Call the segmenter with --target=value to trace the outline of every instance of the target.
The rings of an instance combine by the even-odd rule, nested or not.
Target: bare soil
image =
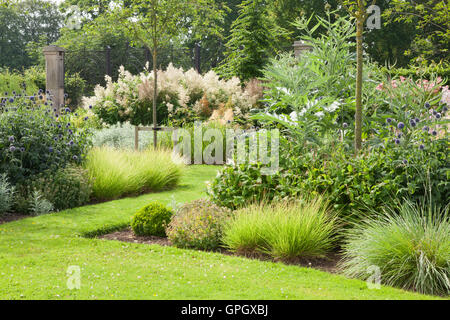
[[[30,217],[30,215],[16,214],[6,214],[0,216],[0,225],[10,222],[17,221],[15,220],[20,220],[25,218]]]
[[[277,261],[269,257],[268,255],[251,253],[252,254],[241,252],[235,253],[224,249],[220,249],[216,251],[226,255],[239,256],[243,256],[247,258],[265,261],[269,261],[282,262],[286,264],[293,265],[316,269],[331,273],[338,273],[339,271],[337,265],[341,258],[340,253],[331,253],[326,258],[316,259],[300,259],[289,261]],[[154,236],[136,236],[130,228],[128,228],[123,230],[104,235],[99,237],[101,239],[122,241],[123,242],[146,244],[150,245],[154,244],[164,246],[172,246],[172,243],[168,239]]]

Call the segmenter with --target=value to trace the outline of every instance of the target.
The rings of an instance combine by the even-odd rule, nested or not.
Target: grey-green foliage
[[[354,25],[345,17],[341,17],[333,21],[329,15],[325,18],[317,17],[317,23],[313,26],[310,20],[302,19],[297,21],[296,25],[305,35],[301,38],[312,45],[312,51],[303,53],[300,57],[296,58],[290,54],[285,54],[271,60],[269,64],[263,70],[266,88],[264,100],[268,106],[268,114],[254,116],[259,120],[267,122],[276,122],[287,128],[291,134],[296,136],[296,142],[301,141],[298,145],[305,141],[319,144],[323,135],[336,135],[330,129],[336,128],[336,122],[351,122],[354,103],[355,66],[351,40],[354,35]],[[322,34],[316,35],[318,28],[325,30]]]
[[[94,146],[98,147],[107,146],[116,148],[121,149],[130,149],[134,148],[135,134],[135,130],[133,125],[127,123],[120,125],[115,125],[95,132],[92,139]],[[146,149],[152,142],[152,132],[139,132],[139,149]]]
[[[13,203],[13,202],[14,193],[15,189],[13,185],[12,187],[8,181],[6,174],[1,174],[0,177],[0,215],[1,215],[7,212],[12,207]]]
[[[34,191],[31,197],[30,202],[30,210],[32,214],[36,216],[49,213],[53,211],[54,207],[52,203],[44,198],[42,194],[38,191]]]

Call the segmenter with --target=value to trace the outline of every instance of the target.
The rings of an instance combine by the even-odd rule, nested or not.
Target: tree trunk
[[[153,103],[153,144],[155,149],[157,146],[157,130],[156,132],[157,124],[157,96],[158,92],[157,83],[157,49],[153,47],[153,66],[154,82]]]
[[[357,30],[356,34],[357,56],[357,67],[356,90],[356,102],[355,125],[355,147],[356,151],[361,150],[362,146],[362,96],[363,74],[363,37],[364,19],[362,15],[357,18]],[[364,12],[359,12],[362,14]]]

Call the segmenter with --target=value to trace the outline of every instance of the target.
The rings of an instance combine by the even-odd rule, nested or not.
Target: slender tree
[[[157,79],[158,49],[165,46],[169,45],[173,40],[181,38],[194,30],[208,30],[208,32],[212,32],[216,31],[214,22],[222,17],[223,12],[216,7],[216,2],[212,0],[123,0],[118,2],[116,7],[109,16],[120,22],[120,27],[124,27],[129,33],[133,40],[149,49],[152,53],[154,90],[153,95],[153,115],[154,145],[156,148],[157,142],[157,132],[158,128],[157,115],[157,94],[158,96]]]
[[[368,16],[366,7],[368,2],[364,0],[344,0],[343,5],[347,8],[349,12],[356,20],[356,42],[357,64],[356,91],[356,95],[355,102],[356,106],[355,117],[355,149],[358,153],[362,148],[362,120],[363,116],[362,103],[363,65],[363,43],[364,25]],[[372,4],[376,3],[373,0]]]

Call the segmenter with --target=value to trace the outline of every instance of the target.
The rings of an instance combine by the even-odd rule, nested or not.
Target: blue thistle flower
[[[419,123],[420,121],[420,119],[418,118],[416,118],[414,119],[416,123]]]
[[[397,128],[401,130],[404,129],[405,125],[403,122],[399,122],[401,123],[398,123],[397,127],[399,127]]]
[[[386,121],[388,124],[391,124],[393,120],[391,118],[387,118]]]
[[[409,162],[405,159],[401,162],[405,165],[409,164],[407,163]]]
[[[428,132],[429,131],[429,127],[428,126],[424,126],[422,130],[425,132]]]
[[[75,161],[79,159],[78,158],[75,154],[73,157],[73,161],[74,159]]]
[[[395,144],[399,145],[401,141],[399,139],[395,139]]]
[[[435,110],[433,110],[432,113],[435,117],[437,115],[437,111]]]
[[[441,117],[441,114],[439,113],[438,113],[434,116],[438,119],[442,118]]]
[[[13,152],[17,149],[16,148],[15,146],[10,146],[9,150],[11,151],[9,152]]]
[[[49,147],[48,151],[49,149],[49,153],[53,153],[54,149],[51,147]]]
[[[416,123],[414,119],[411,119],[410,121],[410,125],[413,127],[417,126],[416,125]]]
[[[13,103],[14,101],[13,97],[12,99],[11,97],[9,100],[10,103]]]
[[[435,130],[433,130],[431,134],[434,136],[437,136],[437,131]]]
[[[9,142],[14,142],[15,140],[14,136],[11,136],[8,138]]]
[[[23,147],[21,147],[20,150],[20,152],[23,152],[21,153],[25,152],[25,148]]]
[[[90,118],[86,116],[84,119],[84,121],[86,121]]]
[[[343,127],[344,129],[348,128],[348,124],[347,123],[343,123]],[[228,123],[230,123],[232,122],[229,120],[227,120],[231,122]]]
[[[448,107],[447,106],[443,106],[442,110],[443,112],[447,112],[448,111]]]
[[[429,109],[431,106],[429,102],[426,102],[425,104],[425,108]]]
[[[425,147],[422,143],[419,147],[420,150],[424,150],[425,148]]]

